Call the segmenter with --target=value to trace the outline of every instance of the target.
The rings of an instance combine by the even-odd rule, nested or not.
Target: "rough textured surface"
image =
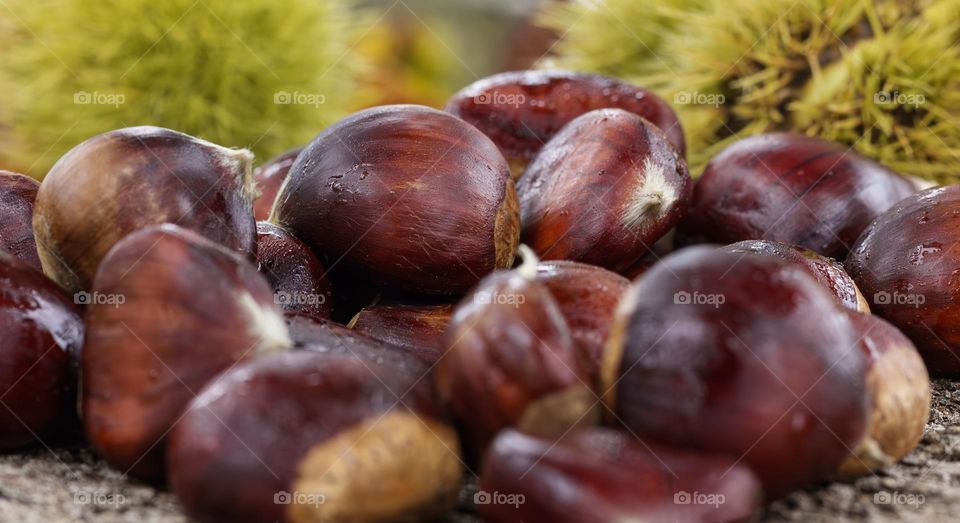
[[[900,463],[872,476],[861,479],[852,484],[834,483],[797,493],[768,507],[763,522],[863,521],[880,522],[899,521],[933,523],[955,521],[960,511],[960,383],[937,379],[935,383],[931,416],[921,445]],[[0,456],[0,521],[39,523],[67,521],[87,522],[174,523],[187,522],[171,495],[123,478],[121,474],[108,468],[87,449],[56,449],[49,451],[43,447],[28,452]],[[445,519],[443,523],[472,523],[476,521],[470,506],[476,488],[468,484],[463,493],[463,511]]]

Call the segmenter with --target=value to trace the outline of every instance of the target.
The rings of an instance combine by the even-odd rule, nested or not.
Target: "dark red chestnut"
[[[76,388],[77,366],[83,335],[82,311],[58,286],[26,263],[0,250],[0,405],[0,450],[18,447],[56,435],[59,429],[69,428],[76,419]]]
[[[254,177],[257,191],[257,195],[254,201],[254,214],[257,221],[265,221],[269,218],[279,190],[286,179],[290,169],[304,147],[298,147],[285,152],[254,170]]]
[[[733,143],[710,161],[694,188],[691,210],[680,224],[680,232],[687,242],[703,239],[717,243],[730,243],[743,240],[766,239],[804,247],[829,257],[843,260],[857,238],[871,221],[899,201],[916,191],[911,182],[893,171],[852,151],[846,146],[811,137],[781,133],[748,137]]]
[[[458,497],[462,469],[456,432],[441,421],[429,395],[429,380],[419,381],[389,365],[347,354],[325,354],[307,351],[292,351],[243,362],[210,384],[192,403],[170,436],[167,462],[172,489],[192,517],[205,521],[241,522],[371,522],[426,521],[451,509]]]
[[[453,312],[453,305],[442,304],[438,305],[377,305],[364,308],[350,321],[349,328],[389,344],[422,353],[427,360],[437,361],[443,353],[443,336]]]
[[[673,448],[637,440],[628,433],[601,428],[584,428],[572,432],[560,440],[529,435],[510,429],[503,431],[492,444],[481,473],[480,491],[473,497],[478,510],[487,522],[533,522],[578,523],[588,521],[621,522],[740,522],[755,521],[763,500],[760,483],[750,469],[732,457]]]
[[[870,312],[869,304],[859,290],[853,280],[845,271],[842,264],[833,259],[822,256],[806,248],[796,247],[770,240],[748,240],[722,247],[722,250],[735,253],[747,253],[768,256],[802,267],[821,284],[832,292],[839,304],[849,309],[866,313]]]
[[[140,478],[156,479],[163,476],[163,439],[184,408],[207,381],[244,358],[287,348],[291,343],[282,315],[275,305],[272,289],[249,261],[197,234],[171,224],[141,229],[121,241],[107,255],[96,276],[87,313],[87,328],[82,360],[82,406],[85,432],[90,443],[109,463]]]
[[[409,291],[448,294],[464,292],[493,270],[512,266],[519,233],[519,217],[513,183],[505,160],[490,139],[463,121],[445,113],[421,106],[385,106],[365,110],[335,124],[320,135],[299,155],[277,200],[271,220],[290,231],[318,253],[329,266],[343,264],[375,282]]]
[[[517,190],[520,202],[522,230],[521,240],[545,259],[566,259],[585,262],[618,271],[628,268],[649,250],[655,242],[675,225],[689,204],[692,183],[684,160],[660,130],[639,116],[619,109],[607,109],[590,112],[575,119],[552,138],[518,181]]]
[[[613,78],[596,75],[558,71],[522,71],[498,74],[478,81],[460,91],[448,102],[446,110],[472,124],[494,140],[519,177],[527,163],[533,160],[545,143],[571,121],[585,113],[602,108],[619,108],[641,116],[663,130],[680,153],[684,155],[685,147],[683,131],[677,116],[667,103],[649,91]]]
[[[32,220],[34,204],[39,186],[39,182],[26,176],[6,171],[0,170],[0,251],[4,251],[25,262],[38,270],[42,270],[38,254],[32,226]]]
[[[398,368],[412,365],[404,361],[415,361],[418,365],[410,371],[425,376],[439,357],[439,350],[423,345],[403,345],[390,343],[334,322],[301,315],[286,314],[286,319],[291,338],[298,348],[323,352],[332,351],[357,355],[371,354],[375,357],[384,357],[388,353],[397,353],[404,356],[400,359],[390,358],[395,362]]]
[[[253,155],[247,150],[232,150],[170,130],[154,127],[135,127],[112,131],[96,136],[75,147],[57,162],[42,183],[37,196],[33,225],[44,273],[72,292],[88,290],[98,266],[111,248],[129,233],[150,225],[172,223],[185,227],[246,256],[254,253],[256,236],[252,207],[253,189],[251,166]]]
[[[703,451],[719,452],[741,458],[760,476],[768,499],[775,499],[795,489],[831,476],[866,434],[868,414],[864,358],[858,348],[852,324],[831,294],[802,268],[767,256],[736,254],[709,247],[694,247],[678,251],[653,267],[630,287],[621,303],[611,333],[603,375],[607,393],[604,398],[619,422],[639,437]]]
[[[319,318],[329,318],[331,311],[331,292],[324,268],[312,251],[303,243],[285,230],[269,222],[257,222],[257,260],[260,272],[272,286],[275,292],[276,302],[285,313],[305,314]]]

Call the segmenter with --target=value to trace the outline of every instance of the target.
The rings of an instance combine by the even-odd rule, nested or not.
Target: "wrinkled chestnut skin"
[[[621,303],[611,334],[604,369],[604,383],[618,383],[605,400],[616,413],[616,419],[639,437],[688,448],[740,456],[761,478],[768,499],[776,499],[791,491],[831,476],[865,434],[868,414],[864,358],[856,344],[853,326],[830,294],[802,268],[765,256],[729,253],[710,247],[691,247],[665,258],[632,285]]]
[[[444,333],[453,313],[453,305],[442,304],[440,305],[377,305],[364,308],[354,317],[349,326],[356,331],[389,344],[422,354],[425,360],[432,363],[438,361],[442,354]]]
[[[869,301],[873,312],[892,323],[914,342],[932,375],[960,377],[960,264],[954,248],[960,237],[960,186],[953,185],[926,190],[902,201],[876,220],[866,229],[845,263],[846,269]]]
[[[249,261],[195,233],[173,225],[147,227],[125,238],[106,256],[93,284],[94,298],[87,310],[87,327],[82,359],[82,405],[85,433],[92,446],[112,465],[141,479],[160,479],[163,472],[163,438],[184,408],[206,382],[241,359],[286,348],[291,344],[281,313],[274,304],[272,289]]]
[[[370,108],[337,123],[321,134],[299,155],[277,200],[271,221],[285,228],[317,252],[328,267],[343,265],[375,282],[404,290],[440,294],[464,293],[492,270],[511,267],[519,235],[519,214],[508,166],[494,144],[479,131],[449,114],[421,106],[401,105]]]
[[[455,432],[439,423],[426,380],[418,382],[388,364],[347,354],[292,351],[243,362],[210,384],[192,403],[170,436],[167,462],[172,490],[191,516],[203,521],[246,522],[282,521],[286,522],[321,521],[303,517],[299,505],[274,502],[279,492],[324,495],[319,510],[331,510],[322,521],[399,521],[402,510],[427,509],[424,514],[442,512],[455,503],[459,485],[460,468]],[[381,518],[345,517],[353,511],[360,515],[371,506],[389,505],[397,491],[386,486],[392,481],[412,480],[399,495],[410,498],[394,507],[395,513],[381,514]],[[419,427],[438,431],[409,441],[402,434],[381,434],[397,425],[389,422],[390,413],[399,413]],[[321,482],[353,484],[356,489],[312,491],[307,485],[313,472]],[[443,480],[445,484],[431,498],[412,498],[425,482]],[[321,468],[310,464],[312,455],[323,453],[325,444],[334,461]],[[364,485],[382,489],[377,496],[348,500],[343,497],[362,496]],[[371,434],[384,441],[365,448],[362,438]],[[408,445],[380,447],[393,441]],[[398,470],[399,465],[410,465],[406,470]]]
[[[245,150],[230,150],[175,131],[154,127],[133,127],[108,132],[89,139],[71,150],[56,163],[41,184],[37,197],[33,220],[33,227],[44,272],[70,292],[88,291],[97,268],[111,248],[130,233],[150,225],[173,223],[191,230],[246,256],[253,256],[256,238],[252,207],[253,183],[251,171],[252,153]]]
[[[59,434],[59,429],[66,429],[76,422],[76,389],[77,367],[83,336],[82,310],[62,289],[25,262],[0,251],[0,368],[0,397],[5,408],[0,409],[0,449],[9,449],[26,445]]]
[[[254,176],[257,191],[257,195],[254,201],[254,212],[255,218],[258,222],[268,220],[278,193],[288,174],[290,169],[304,147],[297,147],[286,152],[255,169]]]
[[[760,239],[773,240],[810,249],[822,255],[843,260],[860,234],[872,220],[901,200],[914,193],[915,189],[910,181],[882,165],[858,155],[844,146],[816,138],[784,133],[753,136],[733,143],[710,161],[694,188],[691,210],[681,222],[679,232],[686,242],[702,240],[718,243],[731,243],[743,240]]]
[[[259,271],[271,285],[275,292],[276,302],[285,313],[305,314],[319,318],[329,318],[331,313],[331,291],[324,267],[308,247],[289,233],[276,225],[266,222],[257,222],[257,259]]]
[[[722,250],[735,253],[748,253],[769,256],[802,267],[819,282],[833,293],[839,304],[851,310],[869,313],[871,308],[860,292],[853,280],[845,271],[842,264],[833,259],[822,256],[808,249],[793,246],[769,240],[748,240],[722,247]]]
[[[487,522],[550,522],[561,523],[638,521],[670,523],[681,522],[744,522],[756,520],[763,498],[759,480],[745,465],[737,463],[733,457],[677,449],[635,439],[629,433],[599,428],[584,428],[572,432],[560,440],[533,436],[509,429],[497,436],[485,461],[481,475],[479,501],[488,494],[490,503],[477,503],[477,509]],[[522,497],[522,503],[494,502],[493,495]]]
[[[637,115],[618,109],[592,111],[575,119],[548,142],[517,183],[517,190],[520,202],[522,230],[521,241],[530,246],[542,259],[567,259],[593,264],[617,271],[625,270],[652,248],[655,242],[675,225],[689,205],[692,183],[684,160],[659,129]]]
[[[839,477],[850,478],[864,475],[898,461],[916,446],[921,439],[929,415],[931,396],[929,376],[922,360],[913,343],[892,325],[877,316],[849,311],[849,318],[857,330],[859,346],[867,360],[867,389],[871,400],[870,429],[867,438],[843,464],[839,472]]]
[[[522,71],[498,74],[475,82],[457,93],[447,104],[446,110],[480,129],[495,142],[512,165],[523,165],[533,159],[544,145],[567,124],[581,115],[594,110],[608,108],[619,108],[641,116],[662,130],[682,156],[685,151],[684,134],[677,116],[667,103],[649,91],[616,79],[597,75],[557,71]]]
[[[587,371],[592,378],[592,383],[597,384],[605,348],[617,305],[630,283],[627,279],[617,274],[595,266],[569,261],[543,261],[537,265],[536,281],[546,287],[556,302],[570,330],[572,337],[586,356]]]
[[[34,204],[39,187],[39,182],[26,176],[6,171],[0,170],[0,251],[4,251],[23,261],[38,270],[42,270],[32,227],[32,220]]]

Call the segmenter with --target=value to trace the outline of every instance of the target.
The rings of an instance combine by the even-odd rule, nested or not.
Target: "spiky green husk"
[[[66,150],[92,135],[115,128],[147,124],[172,128],[228,146],[250,147],[263,159],[310,140],[319,130],[357,105],[356,79],[359,63],[351,48],[356,39],[356,16],[341,2],[333,0],[163,0],[7,0],[0,7],[0,131],[7,130],[3,154],[14,166],[40,178]],[[320,104],[277,104],[276,93],[302,93],[298,101],[324,102]]]
[[[692,171],[698,174],[707,160],[732,141],[752,134],[789,129],[843,142],[904,172],[940,181],[960,182],[960,85],[957,17],[960,0],[875,1],[849,0],[744,0],[736,3],[720,0],[637,1],[633,0],[576,0],[548,8],[541,20],[563,35],[550,65],[619,76],[653,89],[671,102],[706,101],[699,103],[674,103],[687,133]],[[916,101],[922,94],[923,104],[875,104],[878,93]]]

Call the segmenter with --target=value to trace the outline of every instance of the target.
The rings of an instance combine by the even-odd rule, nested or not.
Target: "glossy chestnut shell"
[[[326,277],[326,271],[317,257],[306,245],[282,228],[267,222],[257,222],[257,259],[259,271],[271,285],[275,292],[275,301],[285,313],[305,314],[319,318],[330,318],[332,302],[330,285]]]
[[[33,232],[32,221],[34,204],[39,187],[39,182],[24,175],[0,170],[0,251],[4,251],[25,262],[36,269],[41,270],[41,265]]]
[[[254,174],[257,193],[254,203],[254,211],[255,219],[259,222],[268,220],[280,189],[287,177],[290,169],[304,147],[298,147],[287,151],[255,169]]]

